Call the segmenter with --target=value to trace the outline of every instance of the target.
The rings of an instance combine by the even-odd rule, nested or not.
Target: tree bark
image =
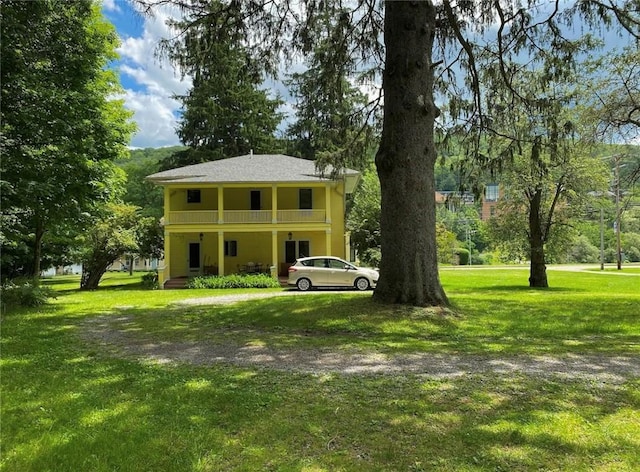
[[[381,186],[381,248],[380,279],[373,298],[381,302],[423,306],[446,305],[448,301],[439,280],[437,260],[434,168],[436,157],[434,138],[434,124],[439,112],[433,101],[434,76],[431,59],[436,24],[434,7],[431,1],[387,1],[385,7],[385,37],[386,57],[383,77],[384,111],[382,138],[376,158],[376,164]]]
[[[541,201],[542,196],[540,190],[537,189],[530,200],[529,223],[530,261],[530,268],[529,287],[548,288],[548,283],[546,269],[544,246],[545,240],[545,233],[542,226],[543,224],[540,213]]]
[[[83,269],[81,277],[80,290],[93,290],[97,289],[102,276],[103,276],[106,271],[108,266],[115,261],[115,257],[111,260],[103,260],[95,262],[91,265],[87,264],[83,264]]]

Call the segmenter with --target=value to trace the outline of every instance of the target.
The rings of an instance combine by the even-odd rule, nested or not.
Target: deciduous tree
[[[379,262],[380,246],[380,185],[375,170],[371,169],[365,172],[355,194],[347,219],[347,228],[350,232],[352,245],[356,249],[359,258],[364,264],[377,266]]]
[[[603,161],[595,157],[594,124],[579,121],[578,110],[581,98],[574,85],[577,77],[567,72],[557,75],[555,80],[549,78],[545,69],[536,71],[520,71],[518,80],[512,80],[510,87],[500,87],[500,82],[494,85],[487,99],[486,111],[491,120],[491,131],[483,157],[483,165],[499,173],[503,191],[498,217],[494,220],[502,226],[513,220],[520,230],[496,232],[502,234],[519,233],[528,243],[527,257],[530,261],[529,286],[534,287],[549,287],[546,272],[546,247],[558,232],[558,228],[569,223],[572,216],[582,215],[584,203],[589,197],[589,192],[605,190],[607,181],[607,173]]]
[[[381,185],[381,236],[382,258],[379,283],[373,297],[382,302],[425,306],[447,304],[447,298],[440,283],[437,270],[434,168],[436,157],[433,126],[440,112],[434,101],[434,92],[442,90],[442,85],[463,86],[479,98],[481,89],[475,59],[474,40],[481,40],[486,48],[497,46],[493,40],[482,40],[482,28],[495,27],[515,31],[518,43],[499,42],[499,55],[524,53],[538,47],[537,41],[545,36],[558,39],[544,44],[553,55],[564,42],[558,25],[563,5],[559,0],[552,2],[550,11],[536,14],[542,7],[532,1],[461,2],[455,3],[445,0],[437,4],[429,0],[415,2],[366,0],[355,2],[344,0],[307,0],[302,2],[262,0],[219,2],[213,10],[210,2],[202,0],[166,0],[181,7],[190,14],[189,24],[183,24],[185,30],[204,22],[217,25],[216,31],[229,32],[234,40],[248,45],[246,50],[269,71],[274,72],[282,55],[291,58],[300,52],[308,53],[313,42],[316,22],[329,10],[341,16],[347,26],[344,40],[334,43],[336,57],[354,57],[351,73],[381,74],[384,97],[384,112],[381,142],[376,158],[376,163]],[[632,8],[635,1],[608,3],[592,0],[581,0],[576,10],[596,22],[614,17],[628,29],[637,29],[637,12]],[[462,59],[465,79],[455,80],[450,57]],[[562,67],[560,54],[556,67]],[[503,79],[509,81],[508,70]],[[439,80],[434,76],[438,69]]]
[[[138,251],[137,231],[139,218],[138,209],[131,205],[112,203],[108,203],[95,210],[93,220],[87,231],[80,238],[85,249],[81,259],[83,268],[80,285],[81,290],[92,290],[97,288],[101,278],[109,266],[125,253],[132,253]]]
[[[106,67],[116,56],[115,51],[118,41],[114,28],[102,18],[99,4],[90,0],[67,1],[49,0],[30,2],[6,0],[2,2],[0,24],[2,37],[0,58],[2,93],[0,150],[2,154],[2,212],[3,274],[20,272],[37,277],[40,272],[41,250],[44,237],[58,224],[67,229],[82,222],[83,216],[96,199],[108,200],[114,188],[103,183],[113,174],[112,161],[124,154],[133,128],[129,120],[131,115],[124,109],[122,101],[112,98],[120,90],[117,75]],[[13,257],[20,253],[30,260]]]

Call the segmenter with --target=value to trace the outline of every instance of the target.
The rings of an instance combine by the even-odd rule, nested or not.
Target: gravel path
[[[83,327],[82,336],[87,341],[112,355],[164,364],[183,363],[198,365],[228,364],[306,373],[377,374],[399,375],[404,373],[419,374],[434,378],[454,378],[469,374],[502,375],[524,374],[539,377],[557,377],[611,383],[621,383],[633,378],[640,378],[640,357],[592,355],[534,356],[513,356],[501,358],[489,356],[422,353],[391,355],[375,352],[359,352],[325,349],[280,349],[250,344],[239,344],[225,340],[223,331],[215,332],[217,341],[180,342],[162,341],[141,337],[129,328],[134,318],[127,316],[100,316],[87,321]],[[238,294],[225,296],[183,300],[178,304],[185,305],[226,304],[267,297],[301,295],[296,290],[256,294]]]

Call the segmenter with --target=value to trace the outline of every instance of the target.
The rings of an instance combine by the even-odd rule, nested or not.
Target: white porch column
[[[163,289],[166,281],[170,279],[170,248],[171,244],[170,237],[170,232],[165,229],[164,234],[164,260],[163,267],[159,268],[158,273],[158,282],[161,289]]]
[[[278,264],[278,233],[275,229],[272,232],[272,266],[275,267],[276,275],[276,277],[279,271]]]
[[[170,205],[171,204],[170,191],[169,189],[166,185],[164,188],[164,215],[163,213],[165,225],[166,224],[170,224],[171,222],[169,218],[169,215],[171,210]]]
[[[224,231],[218,231],[218,275],[225,275],[224,244]]]
[[[273,183],[272,188],[272,224],[276,224],[277,222],[277,185]]]
[[[325,208],[326,216],[325,214],[326,222],[326,223],[330,224],[331,222],[331,199],[332,187],[332,183],[327,183],[325,186],[325,204],[326,210]]]
[[[224,222],[224,193],[223,186],[221,185],[217,188],[218,212],[218,224],[223,224]]]
[[[332,233],[331,229],[327,229],[325,233],[325,240],[326,254],[331,256],[332,252],[332,240],[331,242]]]

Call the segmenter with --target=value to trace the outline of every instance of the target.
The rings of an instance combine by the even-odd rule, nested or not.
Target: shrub
[[[32,280],[23,280],[19,281],[10,281],[6,282],[0,286],[0,297],[2,308],[27,307],[34,307],[42,305],[48,302],[50,298],[56,298],[55,291],[49,287],[39,285]]]
[[[496,253],[490,252],[484,252],[476,256],[474,256],[474,262],[477,256],[479,260],[478,264],[485,265],[490,265],[494,263],[497,259],[498,261],[499,257]]]
[[[456,248],[455,253],[457,257],[458,255],[458,261],[459,265],[468,265],[470,255],[468,250],[464,248]]]
[[[485,258],[483,258],[481,254],[479,254],[473,253],[471,256],[471,264],[474,265],[481,265],[485,264]]]
[[[143,288],[154,290],[159,288],[158,275],[157,271],[146,272],[142,277],[141,283]]]
[[[585,236],[580,236],[573,242],[568,255],[568,262],[577,263],[590,263],[597,262],[600,256],[599,249],[591,243],[589,239]]]
[[[280,284],[277,280],[266,274],[235,274],[224,276],[201,276],[190,279],[186,288],[224,289],[239,288],[279,288]]]
[[[627,249],[625,253],[626,259],[630,262],[640,262],[640,249],[632,246]]]
[[[640,234],[631,232],[629,233],[624,233],[622,236],[622,245],[625,255],[629,262],[640,262]]]
[[[362,252],[359,256],[360,261],[362,265],[370,267],[379,267],[381,258],[381,252],[379,248],[369,248]]]

